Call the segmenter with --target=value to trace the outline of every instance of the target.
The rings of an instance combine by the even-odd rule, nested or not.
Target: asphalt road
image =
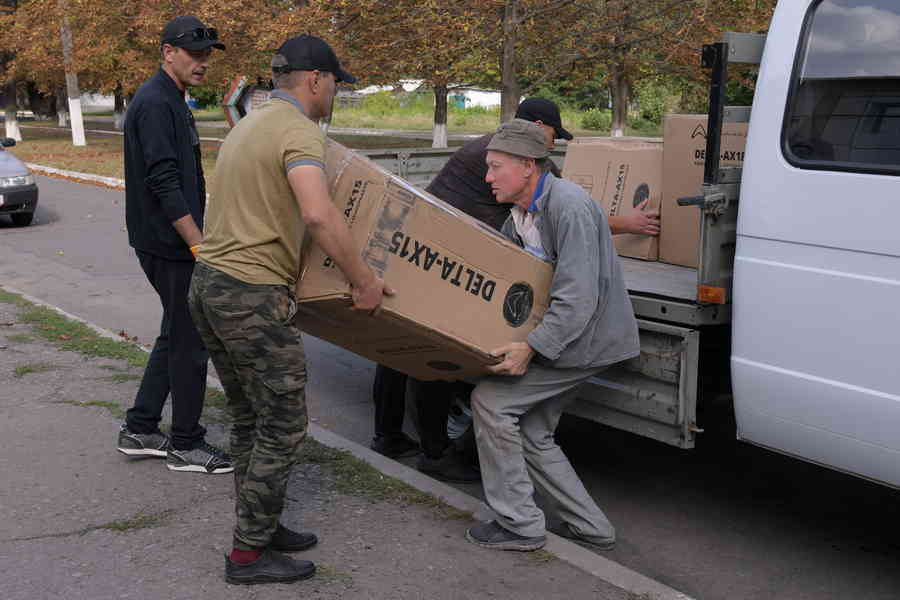
[[[727,434],[703,437],[694,451],[683,451],[573,418],[561,425],[561,441],[596,498],[619,529],[619,545],[608,557],[699,599],[720,600],[895,600],[900,597],[900,492],[739,443]],[[113,331],[123,331],[150,345],[159,327],[160,308],[135,259],[124,231],[124,192],[38,177],[41,196],[36,222],[26,229],[14,228],[6,218],[0,218],[0,281]],[[369,396],[373,367],[370,362],[314,338],[306,338],[311,377],[309,392],[310,414],[317,423],[357,442],[366,443],[371,434],[372,409]],[[478,495],[478,485],[462,488]]]

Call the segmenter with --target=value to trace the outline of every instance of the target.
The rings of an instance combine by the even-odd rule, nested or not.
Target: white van
[[[730,379],[738,438],[803,459],[900,488],[900,62],[900,3],[895,0],[780,0],[767,36],[728,35],[725,42],[704,48],[704,58],[713,76],[705,185],[700,196],[683,202],[697,205],[702,230],[698,270],[622,258],[642,336],[643,355],[585,386],[575,413],[688,449],[704,429],[720,423],[698,421],[698,408],[716,400],[701,383],[714,382],[729,371],[725,359],[730,349]],[[722,94],[729,63],[761,63],[752,111],[726,108]],[[718,144],[722,121],[750,119],[744,170],[718,168]],[[720,290],[721,304],[700,303],[698,291]]]

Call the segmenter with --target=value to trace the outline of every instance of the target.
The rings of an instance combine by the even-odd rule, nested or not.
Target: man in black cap
[[[197,249],[201,242],[206,193],[200,153],[199,138],[184,96],[186,87],[203,84],[212,48],[223,49],[215,29],[209,28],[194,16],[179,16],[166,25],[161,36],[162,68],[139,88],[127,111],[124,130],[126,217],[129,240],[148,279],[159,296],[163,311],[161,327],[148,361],[133,407],[129,410],[119,432],[117,449],[125,455],[139,457],[165,457],[169,470],[208,473],[227,473],[233,470],[229,455],[205,442],[205,429],[199,422],[205,396],[208,355],[192,321],[187,306],[187,294]],[[158,429],[164,404],[170,392],[172,397],[171,438]]]
[[[332,49],[320,38],[304,35],[286,40],[271,61],[275,88],[270,100],[252,111],[231,130],[219,150],[212,198],[189,294],[190,311],[224,386],[232,425],[230,445],[235,467],[236,515],[232,551],[226,559],[225,580],[235,584],[282,583],[307,578],[316,573],[313,562],[292,559],[281,553],[305,550],[318,542],[313,533],[292,531],[280,524],[288,478],[306,433],[308,419],[305,396],[308,369],[300,333],[292,320],[297,307],[293,292],[300,270],[304,238],[318,245],[334,261],[351,284],[355,310],[374,312],[390,289],[365,263],[343,217],[331,200],[324,171],[326,139],[317,122],[330,115],[338,81],[356,81],[341,66]]]
[[[466,396],[464,383],[450,384],[409,380],[414,403],[422,455],[418,459],[418,469],[444,481],[459,482],[472,482],[480,479],[476,466],[478,462],[472,435],[462,435],[454,444],[449,440],[446,431],[447,418],[456,397]],[[426,190],[448,203],[499,231],[510,213],[510,205],[496,201],[490,185],[485,180],[488,170],[486,162],[487,146],[496,134],[492,133],[466,143],[455,152]],[[418,451],[417,445],[402,432],[408,377],[400,372],[377,365],[372,397],[375,404],[375,436],[370,447],[387,456],[397,458],[408,456]],[[572,140],[573,136],[563,127],[558,106],[550,100],[535,97],[524,99],[517,108],[516,118],[539,124],[544,134],[546,149],[553,150],[556,139]],[[643,211],[648,201],[644,201],[639,210],[628,215],[607,217],[612,234],[627,233],[659,235],[659,211]],[[558,167],[552,161],[548,164],[555,177],[561,177]]]

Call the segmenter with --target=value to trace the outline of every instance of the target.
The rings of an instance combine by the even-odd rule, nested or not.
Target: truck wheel
[[[28,226],[32,222],[34,215],[33,211],[32,213],[18,213],[10,215],[12,219],[14,225],[20,227]]]

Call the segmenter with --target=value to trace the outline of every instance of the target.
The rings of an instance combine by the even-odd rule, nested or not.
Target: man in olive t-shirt
[[[313,562],[292,560],[280,553],[307,549],[317,542],[316,535],[291,531],[280,524],[287,480],[306,432],[307,414],[305,401],[306,363],[300,332],[291,322],[296,308],[293,291],[300,267],[300,252],[307,235],[331,257],[351,283],[355,310],[376,311],[384,295],[392,293],[363,261],[342,216],[331,201],[324,172],[324,135],[315,122],[330,115],[337,81],[355,81],[342,69],[332,49],[319,38],[304,35],[287,40],[272,59],[273,79],[277,88],[271,100],[248,115],[231,131],[220,149],[201,247],[189,294],[190,311],[225,389],[232,426],[230,443],[234,463],[237,519],[232,553],[226,558],[226,581],[243,584],[289,582],[313,576]]]

